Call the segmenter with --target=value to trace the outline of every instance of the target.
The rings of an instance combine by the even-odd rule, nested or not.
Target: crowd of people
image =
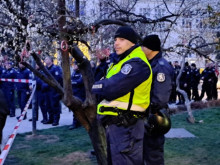
[[[13,65],[15,64],[9,59],[7,54],[3,54],[0,65],[0,78],[7,79],[28,79],[30,80],[35,79],[37,84],[36,93],[36,108],[37,113],[38,111],[38,107],[40,107],[42,113],[43,119],[41,122],[44,124],[51,124],[55,126],[59,125],[59,122],[61,110],[61,103],[60,105],[61,96],[54,89],[37,77],[34,78],[32,72],[19,62],[17,66]],[[33,87],[31,83],[19,83],[7,81],[0,81],[0,88],[3,92],[6,100],[9,111],[9,117],[16,117],[16,105],[20,108],[22,113],[24,109],[30,95],[31,91]],[[54,78],[62,85],[62,72],[61,67],[53,64],[53,59],[51,56],[47,56],[44,60],[46,66],[49,71]],[[38,66],[35,68],[41,72]],[[27,117],[25,114],[24,121]],[[38,112],[37,114],[37,121],[38,119]],[[18,120],[20,116],[17,116]],[[33,119],[31,117],[30,121]]]
[[[217,66],[214,65],[214,63],[207,63],[205,68],[203,69],[205,70],[200,70],[196,65],[194,62],[190,66],[188,62],[186,62],[183,69],[182,73],[180,77],[179,82],[180,89],[184,90],[187,94],[189,100],[197,101],[201,101],[204,97],[205,93],[207,95],[206,100],[214,100],[218,99],[217,85],[219,72]],[[185,100],[183,96],[178,92],[176,90],[177,82],[176,84],[176,80],[173,85],[172,91],[169,102],[170,104],[175,103],[178,105],[186,103],[185,102]],[[179,74],[181,67],[178,61],[174,61],[172,65],[174,69],[175,73],[175,81],[176,79]],[[198,88],[201,83],[201,89]]]

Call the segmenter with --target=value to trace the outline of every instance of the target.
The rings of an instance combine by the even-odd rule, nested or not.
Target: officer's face
[[[135,45],[135,44],[126,39],[117,37],[116,39],[115,37],[114,48],[115,50],[118,55],[120,55],[125,52],[125,51],[129,49],[133,46]]]
[[[26,67],[20,63],[19,62],[19,67],[22,68]]]
[[[44,61],[46,65],[47,66],[53,65],[52,64],[52,60],[48,57],[46,57]]]
[[[12,65],[10,63],[6,63],[5,67],[6,65],[6,69],[8,69],[12,68]]]

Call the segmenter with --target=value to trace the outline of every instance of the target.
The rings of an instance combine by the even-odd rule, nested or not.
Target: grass
[[[5,165],[61,165],[92,165],[97,164],[94,156],[89,155],[92,148],[89,138],[85,130],[82,128],[70,131],[67,126],[65,127],[60,127],[38,131],[38,136],[32,136],[31,133],[22,134],[18,134],[4,164]],[[184,128],[194,134],[197,138],[166,139],[165,150],[165,161],[166,165],[218,165],[220,161],[220,148],[219,150],[220,142],[220,108],[211,108],[209,109],[193,111],[196,121],[201,121],[194,124],[190,124],[186,122],[186,113],[177,114],[172,116],[172,128]]]
[[[165,150],[165,159],[167,165],[172,165],[176,164],[181,165],[219,165],[220,159],[219,154],[220,156],[220,148],[219,150],[220,144],[220,108],[212,108],[210,109],[202,110],[198,110],[193,112],[196,121],[200,121],[195,124],[191,124],[186,122],[186,113],[176,115],[172,116],[173,128],[184,128],[189,131],[197,137],[195,138],[171,139],[166,139]]]

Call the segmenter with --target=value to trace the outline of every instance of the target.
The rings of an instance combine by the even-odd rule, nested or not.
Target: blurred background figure
[[[21,114],[22,113],[28,100],[28,98],[30,95],[30,89],[31,84],[25,83],[17,83],[15,84],[16,86],[17,92],[18,104],[21,110]],[[25,66],[20,63],[18,64],[17,75],[17,79],[32,79],[32,74],[30,70],[25,67]],[[26,114],[24,117],[24,121],[26,118]],[[19,117],[16,118],[19,119],[20,115]]]
[[[96,52],[96,56],[98,60],[98,64],[95,70],[95,75],[94,73],[95,79],[95,81],[98,81],[106,76],[106,74],[108,67],[110,63],[109,56],[109,50],[107,49],[100,49],[102,50],[97,50]]]
[[[43,91],[43,87],[45,83],[45,82],[39,78],[40,77],[35,76],[36,84],[37,85],[36,88],[36,96],[35,100],[36,99],[34,108],[35,108],[36,118],[38,121],[38,115],[39,107],[40,107],[42,115],[43,120],[40,122],[44,124],[48,121],[48,116],[46,106],[46,97],[44,89]],[[43,71],[41,71],[39,66],[37,64],[36,66],[36,70],[42,73],[43,75]],[[28,120],[31,121],[32,121],[32,119]]]
[[[83,81],[82,74],[81,74],[76,61],[74,61],[73,66],[73,71],[71,75],[71,79],[72,89],[73,95],[78,98],[83,102],[85,99],[85,90]],[[73,114],[73,121],[72,125],[68,128],[71,130],[79,127],[80,125],[79,121],[75,118],[74,113]]]
[[[6,119],[8,114],[10,114],[7,104],[5,97],[1,89],[0,90],[0,153],[1,155],[1,150],[2,136],[2,132],[5,125]]]
[[[188,62],[185,62],[185,64],[182,74],[180,78],[180,89],[184,90],[187,94],[189,101],[191,97],[191,89],[190,91],[191,85],[191,69]],[[180,96],[180,100],[178,104],[184,104],[185,102],[185,100],[183,96],[181,94]]]
[[[213,76],[213,81],[212,96],[215,101],[216,99],[217,101],[218,97],[217,85],[219,73],[218,68],[218,64],[216,63],[217,64],[212,63],[214,74],[215,72],[215,76]]]
[[[199,100],[202,100],[206,92],[207,98],[207,100],[211,100],[212,98],[213,83],[215,78],[216,77],[215,72],[213,69],[213,65],[211,63],[207,63],[206,66],[206,67],[203,71],[201,75],[201,80],[203,80],[202,89],[201,94]]]
[[[15,117],[15,101],[14,97],[15,87],[15,83],[13,82],[1,82],[3,92],[6,98],[7,103],[10,113],[10,117]],[[2,75],[1,78],[14,79],[16,78],[16,74],[17,74],[13,67],[13,63],[10,61],[6,61],[5,63],[5,67],[2,71]]]
[[[59,125],[60,116],[61,110],[61,106],[60,99],[61,101],[61,96],[54,88],[49,86],[49,85],[45,83],[43,89],[45,91],[46,99],[46,107],[49,114],[49,118],[47,122],[44,123],[47,124],[52,124],[52,126],[55,126]],[[44,61],[48,70],[51,74],[57,81],[62,87],[62,70],[60,66],[53,64],[53,57],[51,56],[46,56],[45,60]]]
[[[193,63],[191,65],[191,82],[192,96],[192,100],[197,101],[199,101],[198,84],[199,86],[200,78],[200,73],[198,69],[197,70],[196,65],[197,64]]]

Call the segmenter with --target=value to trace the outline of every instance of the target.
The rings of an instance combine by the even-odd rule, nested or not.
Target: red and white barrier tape
[[[4,78],[0,78],[0,81],[10,82],[14,82],[25,83],[31,83],[35,82],[35,80],[29,79],[10,79]]]
[[[10,136],[0,156],[0,165],[4,165],[3,164],[7,156],[12,145],[17,133],[17,131],[24,117],[27,112],[27,110],[30,104],[36,89],[36,85],[34,85],[34,87],[32,91],[31,95],[28,100],[28,102],[27,102],[23,111],[15,127],[14,126],[14,130],[13,132]]]

